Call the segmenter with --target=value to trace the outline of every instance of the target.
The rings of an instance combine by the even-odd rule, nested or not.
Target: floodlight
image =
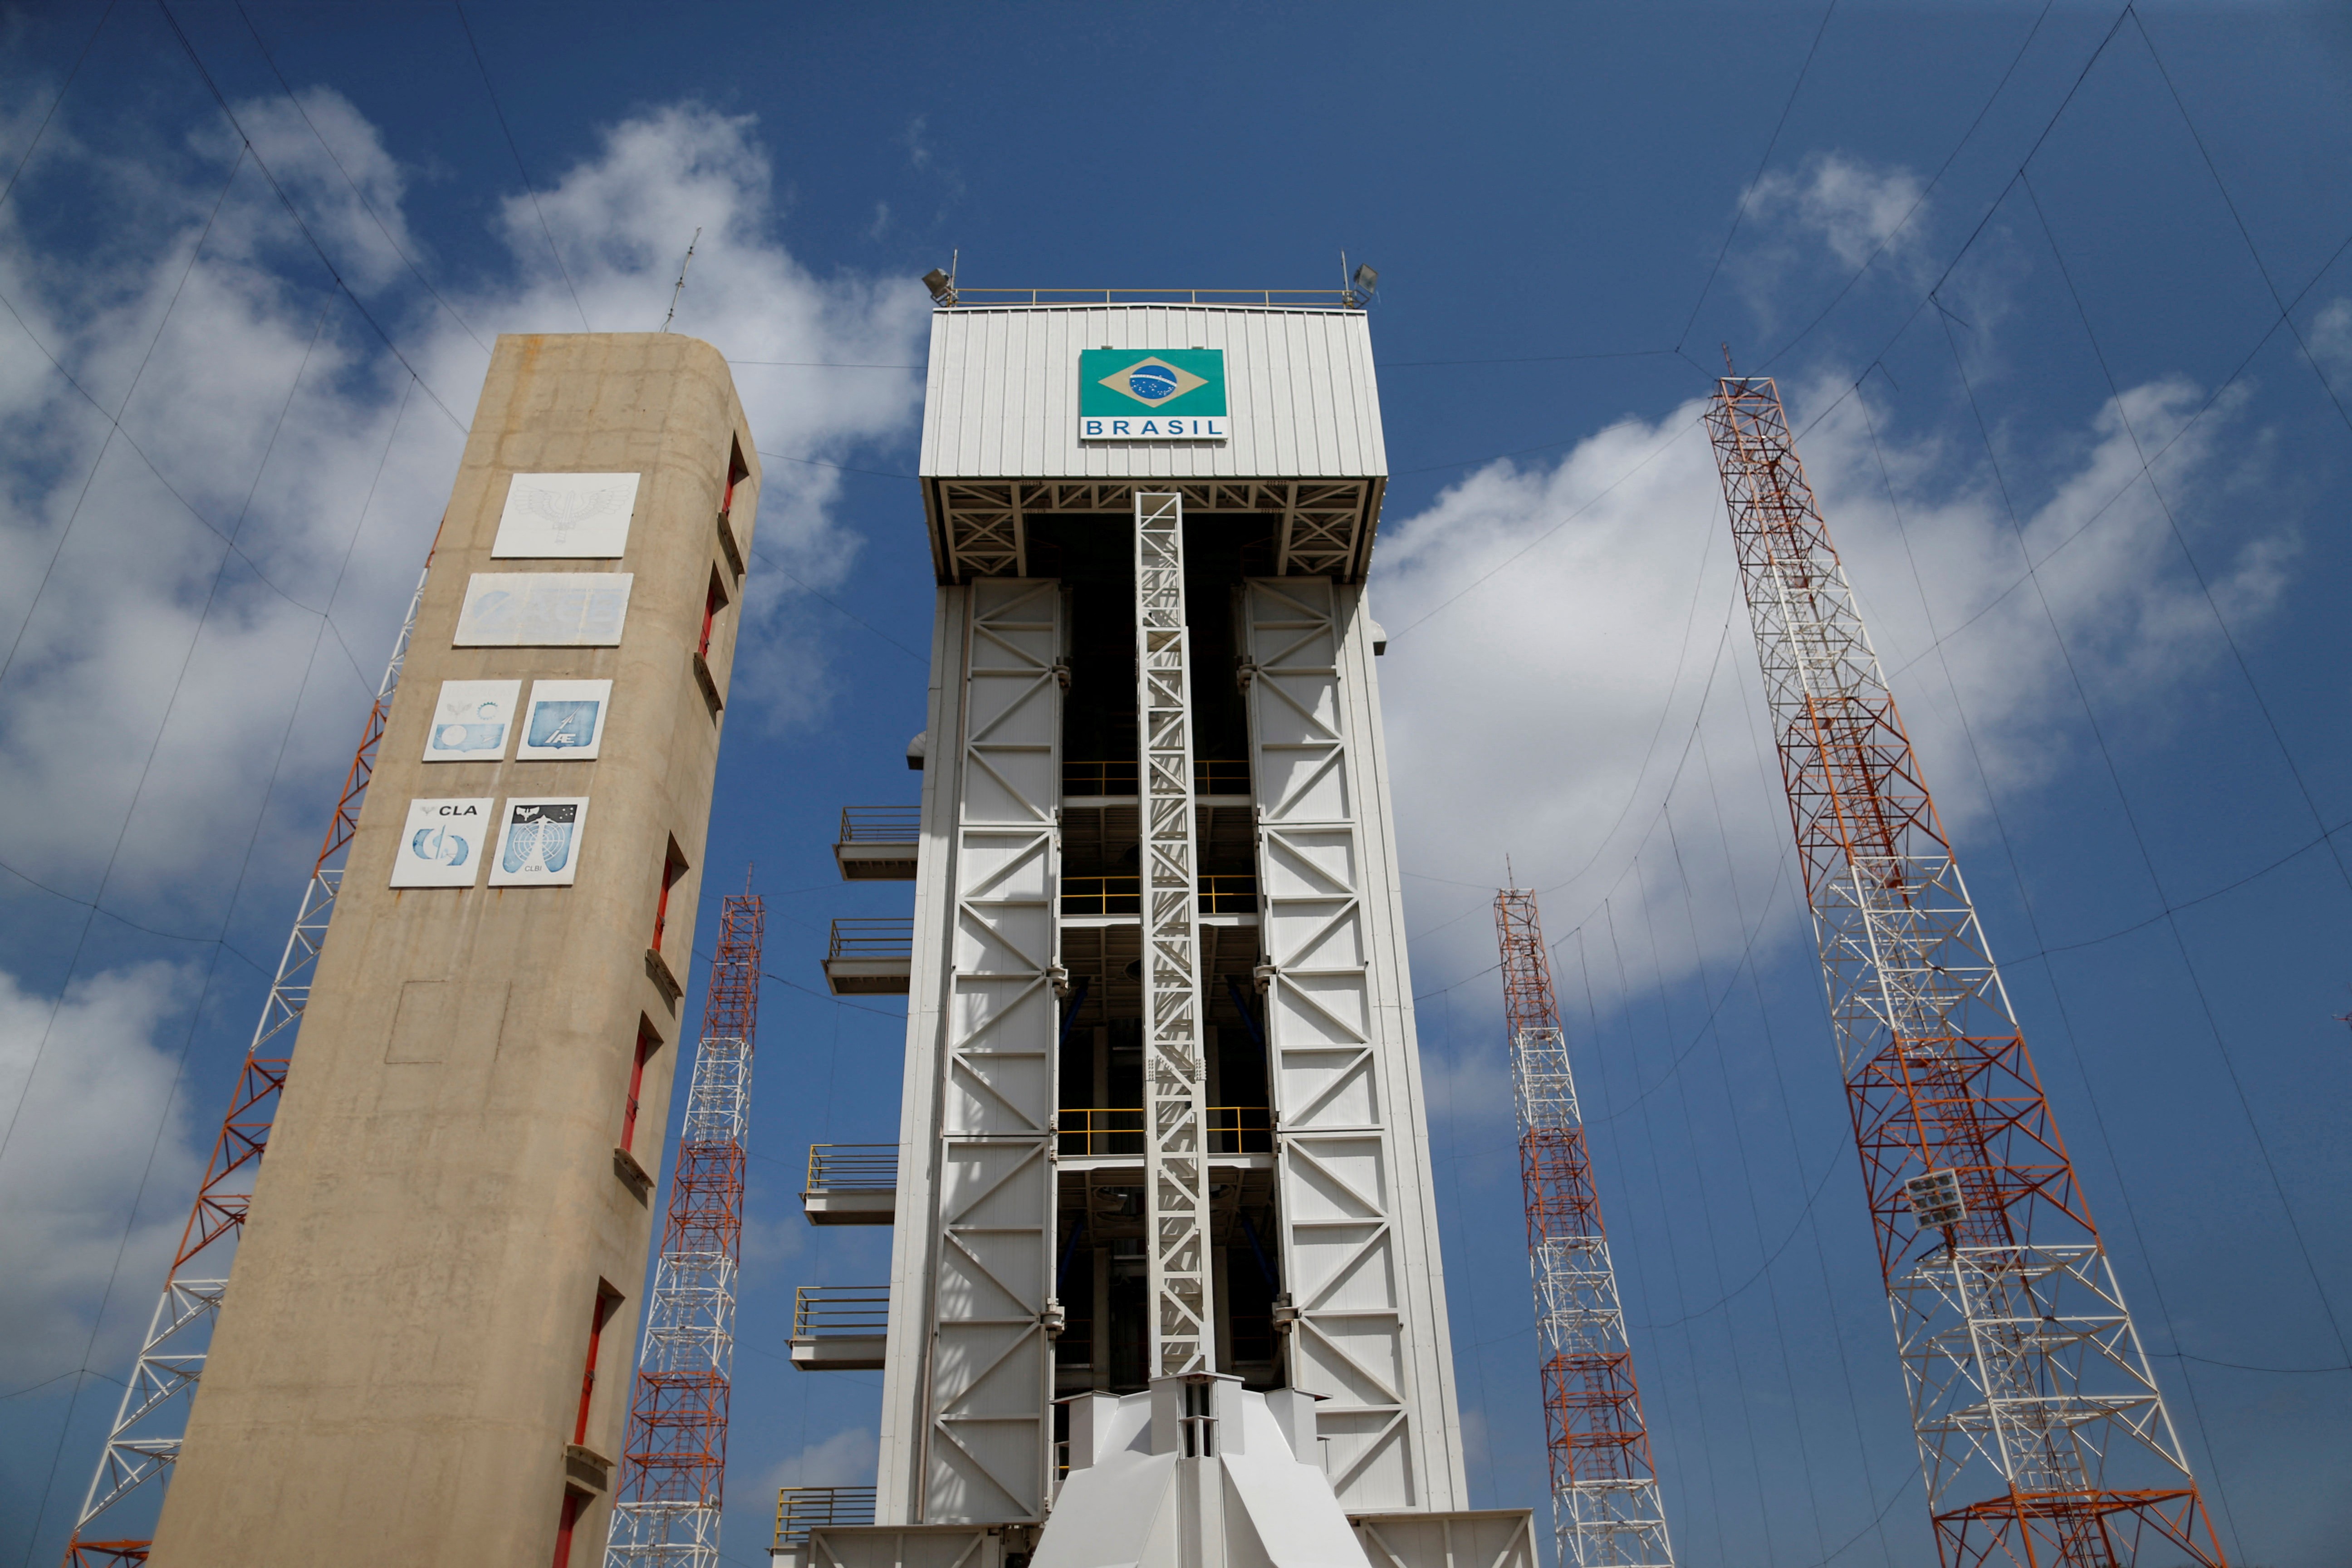
[[[1351,288],[1368,296],[1376,290],[1378,275],[1376,269],[1367,264],[1356,267],[1351,280]]]
[[[1955,1225],[1966,1216],[1967,1209],[1957,1171],[1948,1168],[1930,1171],[1905,1182],[1905,1192],[1916,1224],[1922,1229]]]
[[[935,303],[944,307],[955,304],[956,297],[952,276],[945,269],[935,268],[922,277],[921,281],[929,290]]]

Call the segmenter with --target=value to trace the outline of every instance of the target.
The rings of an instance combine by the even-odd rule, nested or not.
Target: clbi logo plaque
[[[1083,441],[1223,440],[1230,437],[1223,357],[1222,350],[1082,350],[1079,369],[1078,438]]]

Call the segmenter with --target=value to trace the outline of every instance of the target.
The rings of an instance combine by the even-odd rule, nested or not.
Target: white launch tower
[[[1109,1564],[1532,1565],[1526,1510],[1468,1510],[1373,660],[1383,642],[1362,594],[1387,469],[1367,322],[1357,295],[1179,295],[1149,302],[964,293],[937,282],[920,470],[938,588],[924,769],[887,1335],[833,1334],[814,1291],[793,1346],[803,1365],[883,1365],[885,1390],[873,1523],[803,1522],[779,1541],[778,1562],[816,1568],[1108,1568]],[[840,1224],[858,1205],[812,1174],[811,1217]],[[837,987],[896,988],[838,942]]]

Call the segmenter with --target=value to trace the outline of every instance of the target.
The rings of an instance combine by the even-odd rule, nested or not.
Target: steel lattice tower
[[[1140,853],[1144,930],[1143,1018],[1147,1150],[1148,1280],[1152,1304],[1150,1352],[1154,1376],[1213,1370],[1217,1365],[1210,1272],[1210,1201],[1203,1112],[1205,1066],[1202,1052],[1189,639],[1185,616],[1182,496],[1171,491],[1136,497],[1137,668],[1142,749]]]
[[[266,1148],[349,852],[414,631],[425,583],[420,574],[258,1021],[163,1289],[64,1555],[68,1568],[145,1563],[151,1539],[102,1533],[101,1520],[155,1480],[168,1485],[227,1287],[230,1262],[246,1218],[253,1178]]]
[[[1723,378],[1707,416],[1750,611],[1940,1554],[1948,1568],[1994,1562],[2127,1568],[2146,1545],[2217,1566],[2224,1558],[2127,1311],[1920,770],[1790,437],[1775,384],[1768,378]]]
[[[605,1555],[606,1568],[718,1568],[744,1183],[744,1152],[764,925],[763,900],[748,892],[722,899],[720,931],[709,971],[704,1020],[674,1164],[665,1232],[647,1310],[619,1493]]]
[[[1538,1338],[1558,1560],[1579,1568],[1671,1568],[1674,1561],[1582,1124],[1533,891],[1514,888],[1498,891],[1496,907]]]

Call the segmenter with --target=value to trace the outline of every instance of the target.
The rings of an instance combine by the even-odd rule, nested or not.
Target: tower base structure
[[[1323,1469],[1312,1394],[1288,1388],[1260,1394],[1228,1375],[1194,1373],[1157,1379],[1139,1394],[1086,1394],[1068,1400],[1066,1465],[1046,1521],[1041,1526],[821,1526],[772,1553],[774,1568],[1004,1568],[1026,1559],[1028,1568],[1444,1568],[1472,1561],[1485,1568],[1537,1568],[1530,1510],[1347,1514]]]

